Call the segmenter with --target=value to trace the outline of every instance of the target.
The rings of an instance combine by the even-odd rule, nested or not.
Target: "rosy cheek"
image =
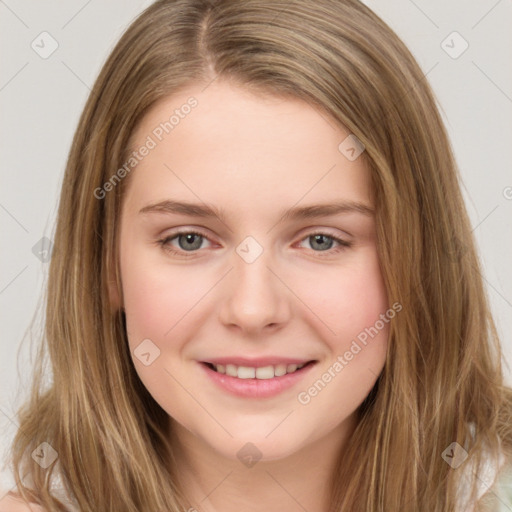
[[[134,342],[140,337],[147,338],[155,337],[163,328],[161,324],[165,319],[164,313],[166,305],[161,296],[161,285],[147,266],[137,264],[137,260],[130,260],[126,258],[123,263],[123,295],[127,321],[127,329]]]
[[[384,285],[377,265],[372,265],[371,259],[364,270],[353,269],[349,272],[334,274],[324,281],[330,285],[323,288],[319,287],[316,291],[310,292],[309,299],[311,306],[321,321],[329,327],[328,338],[341,349],[367,327],[373,326],[381,314],[385,313],[388,308]]]
[[[151,265],[141,257],[137,260],[127,261],[123,273],[123,288],[127,318],[127,324],[130,334],[134,337],[153,338],[160,343],[164,341],[167,335],[207,291],[206,285],[202,285],[203,280],[197,272],[193,275],[182,270],[163,265]]]

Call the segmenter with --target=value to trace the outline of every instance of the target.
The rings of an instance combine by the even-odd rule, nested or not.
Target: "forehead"
[[[269,211],[271,205],[293,205],[300,201],[311,202],[334,200],[351,200],[370,203],[369,173],[362,157],[351,161],[340,148],[351,133],[338,125],[322,111],[299,99],[258,94],[222,81],[215,81],[209,86],[192,86],[162,100],[147,113],[134,133],[131,146],[135,150],[145,145],[152,147],[137,164],[132,172],[125,202],[136,206],[170,197],[193,201],[203,200],[222,207],[229,212],[229,206],[249,212]]]

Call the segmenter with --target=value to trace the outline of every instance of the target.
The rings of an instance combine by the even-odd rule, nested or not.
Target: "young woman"
[[[30,401],[19,412],[20,427],[13,446],[13,464],[19,495],[5,498],[1,512],[28,509],[81,511],[319,511],[458,511],[497,510],[496,484],[510,466],[512,454],[512,392],[503,385],[500,346],[489,310],[451,148],[431,91],[418,65],[400,40],[376,15],[358,1],[252,0],[245,1],[167,0],[153,3],[127,30],[107,61],[93,89],[74,139],[64,179],[50,270],[45,339]],[[42,367],[47,348],[53,379],[46,386]]]

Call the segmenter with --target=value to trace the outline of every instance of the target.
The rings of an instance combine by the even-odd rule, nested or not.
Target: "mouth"
[[[245,379],[266,380],[280,378],[284,378],[285,376],[302,372],[317,362],[316,360],[309,360],[309,361],[294,363],[286,363],[268,364],[261,366],[238,365],[229,363],[223,364],[211,362],[202,362],[202,364],[211,370],[219,374],[238,379]]]
[[[198,362],[203,371],[206,378],[214,384],[214,388],[240,398],[251,399],[271,399],[294,389],[311,373],[318,361],[314,360],[285,359],[281,358],[264,358],[259,360],[242,358],[225,358],[212,361]],[[290,394],[285,397],[291,398]]]

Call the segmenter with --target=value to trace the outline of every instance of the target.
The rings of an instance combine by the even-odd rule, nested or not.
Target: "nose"
[[[230,329],[237,329],[242,333],[253,336],[272,330],[279,330],[289,321],[291,308],[289,302],[291,294],[273,267],[270,257],[270,251],[264,250],[262,254],[254,261],[250,263],[246,261],[235,252],[233,256],[233,270],[226,276],[221,292],[222,296],[219,316],[222,323]]]

